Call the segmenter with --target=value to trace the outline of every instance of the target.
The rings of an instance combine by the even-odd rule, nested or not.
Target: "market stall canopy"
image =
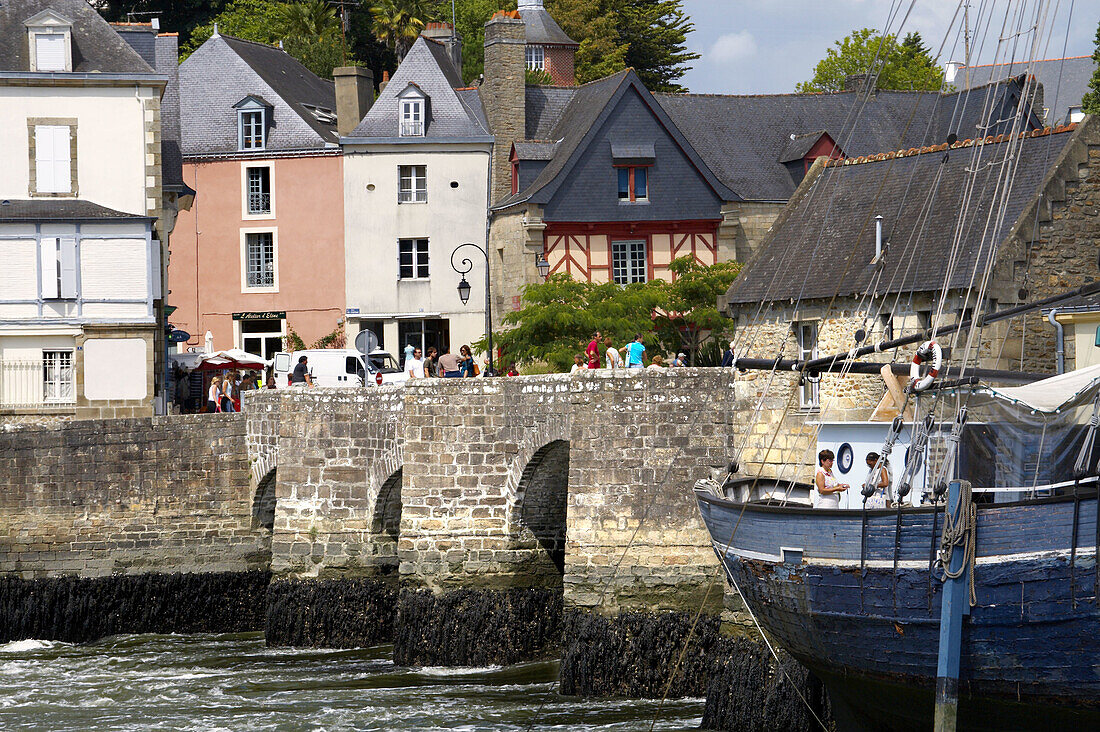
[[[1022,386],[998,388],[983,386],[973,392],[970,404],[975,405],[992,401],[1004,401],[1021,408],[1050,414],[1063,412],[1068,409],[1081,406],[1091,401],[1100,387],[1100,364],[1058,375]]]
[[[196,370],[205,371],[236,369],[262,370],[271,363],[260,357],[240,349],[230,349],[202,355]]]

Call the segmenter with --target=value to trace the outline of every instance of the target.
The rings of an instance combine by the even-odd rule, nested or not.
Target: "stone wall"
[[[75,421],[51,427],[14,429],[0,433],[0,573],[30,578],[63,575],[95,576],[152,572],[234,572],[267,568],[270,555],[270,527],[253,522],[253,497],[248,481],[244,418],[239,415],[192,415],[184,416]]]

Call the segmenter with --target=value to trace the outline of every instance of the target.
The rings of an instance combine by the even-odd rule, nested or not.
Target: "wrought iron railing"
[[[270,213],[270,193],[248,193],[248,206],[250,215],[262,214],[266,214]]]
[[[2,360],[0,364],[0,408],[34,408],[63,406],[75,404],[75,381],[72,365],[56,361],[30,360]]]

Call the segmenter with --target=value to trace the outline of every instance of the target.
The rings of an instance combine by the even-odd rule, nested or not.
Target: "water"
[[[105,732],[117,730],[566,730],[648,730],[656,717],[655,730],[696,730],[701,722],[703,700],[672,700],[659,707],[658,701],[561,698],[555,691],[557,661],[471,669],[394,667],[388,645],[368,649],[334,650],[265,647],[262,633],[243,634],[143,635],[115,636],[87,646],[31,640],[0,644],[0,730],[63,730]]]

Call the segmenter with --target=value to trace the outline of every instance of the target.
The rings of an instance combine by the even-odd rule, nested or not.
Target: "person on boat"
[[[888,460],[883,460],[878,476],[875,493],[868,498],[867,504],[868,508],[893,508],[893,502],[890,494],[891,482]],[[880,458],[879,453],[871,451],[867,454],[865,459],[869,470],[873,471]]]
[[[815,472],[815,485],[818,495],[814,505],[821,508],[839,508],[840,500],[840,493],[849,489],[850,485],[839,483],[831,471],[835,460],[835,455],[831,450],[825,449],[819,453],[819,465]]]

